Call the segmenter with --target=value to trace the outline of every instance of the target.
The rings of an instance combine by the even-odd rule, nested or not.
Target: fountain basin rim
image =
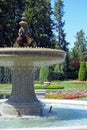
[[[66,55],[65,51],[61,50],[54,49],[44,48],[0,48],[0,66],[12,66],[16,65],[14,66],[18,65],[17,66],[23,65],[21,66],[38,66],[38,67],[42,66],[51,65],[62,62],[65,60]]]
[[[87,107],[87,101],[83,100],[85,101],[81,100],[74,100],[66,99],[68,100],[64,99],[40,99],[40,101],[51,104],[51,103],[56,104],[69,105],[82,106],[83,106]]]
[[[52,53],[56,53],[63,54],[64,56],[65,52],[65,51],[57,49],[43,48],[0,48],[0,56],[5,55],[6,57],[7,53],[9,55],[13,55],[17,54],[15,55],[19,54],[23,55],[22,54],[24,55],[25,53],[25,55],[29,53],[29,54],[32,53],[37,53],[35,54],[39,53],[43,53],[41,54],[45,53],[49,53],[47,54]]]
[[[39,99],[40,101],[46,104],[47,103],[52,104],[50,103],[55,104],[59,105],[57,104],[68,105],[66,106],[71,105],[79,106],[83,106],[87,107],[87,101],[83,100],[85,101],[81,100],[74,100],[66,99],[68,100],[64,99]],[[6,101],[8,100],[6,99],[0,99],[0,104],[5,102]]]

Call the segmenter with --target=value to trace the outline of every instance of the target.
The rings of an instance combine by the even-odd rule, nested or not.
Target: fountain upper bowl
[[[24,66],[41,66],[50,65],[63,62],[65,59],[66,54],[65,51],[61,50],[54,49],[44,48],[0,48],[0,66],[12,66],[17,65],[21,66],[19,65]]]

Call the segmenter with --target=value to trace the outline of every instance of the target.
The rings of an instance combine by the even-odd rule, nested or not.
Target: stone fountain
[[[20,24],[19,35],[15,43],[13,48],[0,48],[0,66],[8,66],[12,68],[12,90],[11,95],[7,101],[3,103],[2,108],[1,114],[4,116],[19,116],[17,115],[23,116],[36,115],[40,115],[43,111],[44,104],[40,101],[37,98],[35,94],[33,80],[33,71],[35,67],[50,65],[58,63],[63,62],[65,58],[65,52],[62,50],[51,49],[43,48],[30,48],[28,47],[32,44],[32,40],[29,36],[27,30],[27,21],[26,23],[25,18],[23,15],[22,20],[19,24]]]

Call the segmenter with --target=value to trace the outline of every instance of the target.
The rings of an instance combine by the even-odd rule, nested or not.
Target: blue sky
[[[66,37],[67,42],[68,42],[70,43],[69,48],[72,48],[76,39],[75,37],[77,32],[79,32],[82,28],[85,33],[85,36],[87,36],[87,0],[63,0],[64,2],[64,11],[65,13],[63,19],[65,20],[65,24],[64,29],[65,29]],[[55,1],[56,0],[51,0],[52,2],[52,8],[53,6],[53,5]]]

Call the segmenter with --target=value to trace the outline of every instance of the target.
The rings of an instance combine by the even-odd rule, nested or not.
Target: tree
[[[65,21],[62,20],[64,15],[64,4],[62,0],[57,0],[56,2],[55,0],[54,12],[55,20],[56,30],[58,34],[58,41],[56,45],[56,48],[60,48],[66,51],[68,51],[68,44],[69,44],[65,39],[66,35],[64,31],[64,29]]]
[[[74,42],[74,46],[70,52],[69,51],[70,57],[70,65],[71,69],[70,67],[71,71],[75,71],[74,72],[76,71],[78,74],[79,76],[80,62],[82,61],[86,61],[86,57],[87,59],[86,55],[87,45],[87,41],[84,31],[81,29],[80,31],[76,33],[76,41]]]
[[[87,79],[87,61],[86,63],[86,81]]]
[[[19,21],[22,13],[23,13],[24,9],[25,5],[24,7],[25,3],[24,5],[25,1],[24,0],[18,1],[20,0],[10,0],[12,1],[6,0],[1,0],[0,3],[0,47],[9,46],[9,47],[12,46],[15,41],[16,37],[17,39],[19,25]]]
[[[80,64],[79,58],[78,51],[75,47],[69,52],[70,60],[69,64],[71,71],[75,71],[73,72],[77,71],[78,73]]]
[[[67,78],[67,73],[69,66],[68,62],[69,63],[68,48],[68,44],[70,44],[66,41],[65,37],[66,39],[66,33],[65,35],[64,29],[65,21],[63,21],[64,11],[64,2],[61,0],[56,0],[55,2],[54,9],[55,23],[56,27],[56,31],[58,34],[58,39],[57,37],[58,40],[56,45],[55,48],[60,48],[67,52],[66,55],[64,66],[64,72]]]
[[[83,61],[87,61],[87,51],[86,51],[84,52],[83,53]]]
[[[77,48],[75,48],[75,45],[69,53],[70,55],[70,60],[73,61],[74,60],[78,60],[79,62],[79,56]]]
[[[87,45],[87,37],[86,39],[85,34],[83,30],[81,29],[78,33],[77,31],[76,38],[76,42],[74,43],[74,47],[72,49],[71,56],[72,54],[72,59],[80,61],[83,61],[84,59],[84,55],[82,54],[86,51]]]
[[[52,41],[51,43],[53,35],[52,32],[53,22],[51,18],[52,11],[51,9],[50,0],[37,0],[39,1],[35,0],[33,1],[31,0],[25,0],[27,1],[26,8],[26,15],[28,19],[29,25],[29,31],[34,40],[34,46],[41,47],[47,47],[52,48]]]

